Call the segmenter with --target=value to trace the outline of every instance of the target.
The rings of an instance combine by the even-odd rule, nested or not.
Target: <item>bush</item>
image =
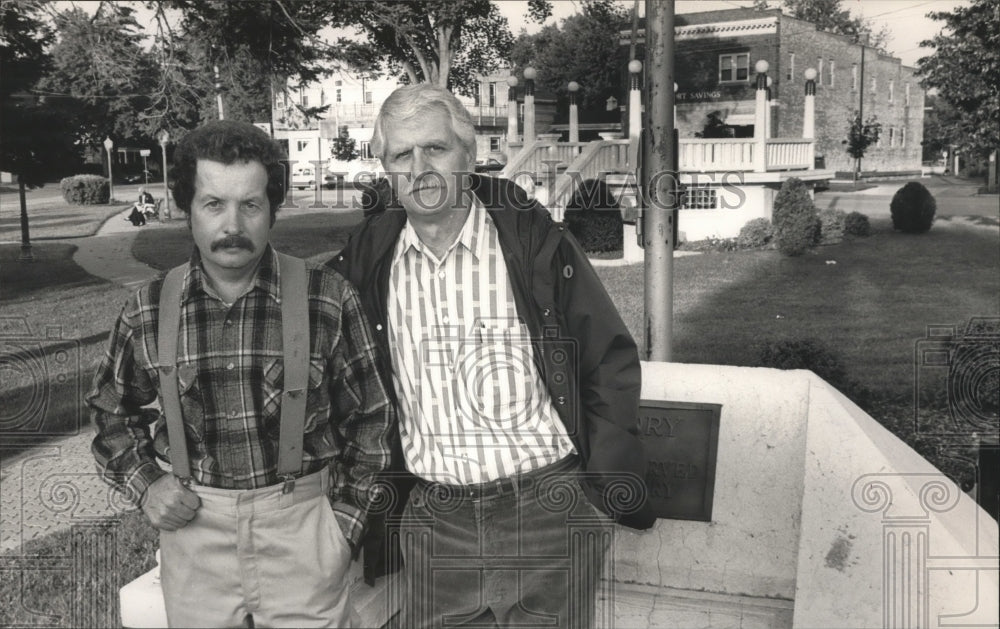
[[[818,340],[812,339],[786,340],[768,342],[760,352],[758,360],[760,366],[781,369],[809,369],[832,385],[844,392],[851,387],[846,370],[841,360]]]
[[[775,241],[780,252],[789,256],[799,256],[818,241],[819,222],[815,206],[805,185],[797,178],[791,178],[784,183],[775,198],[773,206],[772,217],[775,233]]]
[[[930,192],[920,182],[910,181],[895,193],[890,206],[893,228],[906,233],[923,233],[929,231],[933,222],[936,209],[936,203]]]
[[[845,233],[846,213],[840,209],[830,208],[819,211],[820,229],[820,244],[835,244],[841,242]]]
[[[773,238],[774,232],[771,222],[767,219],[762,217],[750,220],[742,227],[737,238],[737,245],[739,249],[752,249],[761,248],[769,244]]]
[[[867,216],[859,212],[854,211],[846,215],[844,223],[844,229],[846,233],[852,236],[863,237],[869,236],[871,232],[871,228],[869,220]]]
[[[575,191],[564,215],[564,219],[570,232],[575,236],[586,252],[600,252],[619,251],[623,249],[623,222],[619,205],[605,182],[597,180],[587,180]]]
[[[110,201],[110,186],[107,178],[96,175],[74,175],[61,180],[60,185],[64,199],[69,203],[80,205],[104,204]]]

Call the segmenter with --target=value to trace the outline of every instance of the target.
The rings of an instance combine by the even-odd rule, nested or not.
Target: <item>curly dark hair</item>
[[[178,144],[173,156],[173,165],[170,171],[172,193],[176,204],[180,209],[189,214],[194,196],[198,159],[209,160],[229,165],[238,162],[261,162],[268,174],[267,190],[272,225],[277,212],[285,197],[287,178],[287,161],[281,146],[262,130],[249,123],[227,120],[211,121],[185,135]]]

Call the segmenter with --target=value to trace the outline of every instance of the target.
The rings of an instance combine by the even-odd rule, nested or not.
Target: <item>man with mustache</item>
[[[394,414],[376,369],[376,349],[355,289],[339,274],[327,268],[275,252],[268,241],[287,183],[281,146],[249,123],[217,120],[187,134],[176,147],[172,176],[174,201],[186,214],[195,246],[190,261],[138,290],[126,303],[113,330],[110,347],[95,376],[94,390],[87,396],[97,430],[92,449],[103,476],[133,499],[160,533],[161,579],[170,626],[350,626],[347,573],[378,491],[373,490],[374,475],[387,467]],[[164,411],[142,408],[158,399]],[[170,473],[156,459],[171,463]]]
[[[355,230],[346,249],[329,261],[358,287],[398,401],[401,450],[397,464],[414,476],[399,528],[407,586],[400,625],[409,628],[459,625],[581,627],[593,624],[595,600],[611,519],[641,529],[653,524],[644,506],[644,460],[637,427],[640,370],[636,346],[588,260],[569,232],[511,181],[473,174],[477,141],[469,113],[449,91],[428,83],[399,88],[386,100],[375,123],[372,146],[388,174],[392,195]]]

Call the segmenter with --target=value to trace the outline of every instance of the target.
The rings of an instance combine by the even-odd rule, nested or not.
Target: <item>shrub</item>
[[[586,252],[599,252],[620,251],[623,247],[623,223],[619,205],[605,182],[597,180],[587,180],[575,191],[564,215],[564,219],[570,232],[575,236]]]
[[[893,228],[906,233],[923,233],[929,231],[933,222],[936,209],[936,203],[930,192],[920,182],[910,181],[895,193],[890,206]]]
[[[785,340],[768,342],[761,350],[758,359],[760,366],[781,369],[807,369],[812,371],[835,387],[842,391],[852,388],[841,359],[816,339],[802,339],[800,340]]]
[[[741,228],[737,240],[737,245],[739,249],[752,249],[764,247],[770,243],[774,235],[774,231],[770,221],[763,217],[750,220]]]
[[[777,246],[783,255],[794,256],[801,255],[809,247],[817,243],[819,223],[815,206],[805,185],[797,178],[791,178],[784,183],[774,200],[772,216]]]
[[[820,244],[835,244],[841,242],[845,233],[846,213],[840,209],[830,208],[819,212],[820,228]]]
[[[64,199],[69,203],[80,205],[88,205],[108,203],[110,199],[110,186],[107,178],[96,175],[74,175],[61,180],[60,185]]]
[[[844,229],[846,233],[852,236],[863,237],[869,236],[871,232],[871,227],[868,217],[860,212],[855,211],[846,215],[844,223]]]

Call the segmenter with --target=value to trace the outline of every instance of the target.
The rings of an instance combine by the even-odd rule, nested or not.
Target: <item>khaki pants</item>
[[[249,615],[256,627],[350,627],[347,576],[352,554],[327,498],[330,474],[325,470],[297,480],[293,491],[283,495],[281,485],[254,490],[229,490],[192,486],[202,501],[194,520],[175,532],[160,531],[161,576],[168,621],[171,627],[229,627],[245,625]]]

